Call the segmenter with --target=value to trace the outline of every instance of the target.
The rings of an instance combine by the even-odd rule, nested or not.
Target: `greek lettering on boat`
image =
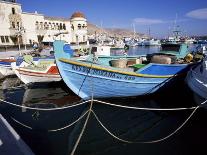
[[[111,78],[121,79],[128,80],[135,80],[135,77],[126,75],[122,75],[115,73],[102,70],[92,69],[91,69],[87,67],[82,66],[72,65],[72,70],[74,70],[80,72],[89,73],[95,75],[103,76]]]

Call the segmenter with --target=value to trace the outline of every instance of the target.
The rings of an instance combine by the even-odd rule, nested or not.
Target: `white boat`
[[[61,80],[61,76],[60,75],[54,59],[39,59],[38,61],[34,62],[32,62],[32,64],[24,66],[23,65],[19,66],[14,61],[11,65],[11,66],[15,73],[21,81],[25,83],[26,84],[31,83],[48,82],[60,81]]]
[[[207,57],[205,57],[201,63],[197,66],[196,67],[191,69],[188,73],[187,78],[186,76],[186,81],[191,90],[194,92],[194,98],[197,104],[201,104],[203,101],[207,100]]]
[[[90,50],[91,52],[92,53],[98,56],[110,56],[111,54],[110,55],[111,52],[110,51],[111,47],[109,46],[98,45],[96,46],[92,46]]]
[[[11,63],[16,61],[13,57],[12,58],[0,59],[0,73],[3,77],[11,75],[15,75],[15,74],[11,67]]]
[[[142,45],[147,46],[160,46],[161,45],[160,40],[152,39],[151,40],[147,40],[143,41]]]

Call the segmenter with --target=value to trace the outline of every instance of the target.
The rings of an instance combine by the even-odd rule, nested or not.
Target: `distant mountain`
[[[88,24],[88,34],[91,35],[96,34],[94,33],[99,34],[107,34],[108,36],[115,37],[132,37],[134,36],[134,32],[131,30],[126,29],[114,28],[101,28],[93,24],[89,23]],[[135,37],[142,37],[146,35],[139,33],[135,33]]]

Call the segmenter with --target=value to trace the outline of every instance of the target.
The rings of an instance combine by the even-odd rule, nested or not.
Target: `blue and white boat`
[[[187,76],[186,78],[186,82],[189,87],[194,93],[194,97],[195,101],[197,104],[201,104],[203,101],[207,100],[207,57],[205,57],[201,63],[193,68],[189,71]]]
[[[187,64],[160,64],[150,63],[146,65],[136,71],[131,68],[122,68],[112,67],[110,64],[115,60],[119,60],[125,62],[129,61],[125,58],[118,59],[114,57],[97,57],[96,62],[89,59],[82,60],[75,58],[71,58],[71,55],[73,55],[73,51],[70,46],[66,44],[62,41],[54,41],[54,47],[56,62],[60,73],[64,81],[67,85],[73,92],[79,96],[84,99],[88,99],[92,97],[97,98],[123,97],[144,95],[153,93],[163,86],[170,83],[168,82],[176,79],[188,71],[191,65]]]
[[[2,76],[6,76],[13,75],[15,74],[11,67],[11,63],[16,61],[13,57],[12,58],[0,59],[0,73]]]

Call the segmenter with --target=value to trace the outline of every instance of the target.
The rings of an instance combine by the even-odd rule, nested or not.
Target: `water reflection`
[[[56,155],[65,155],[70,153],[73,149],[85,121],[85,117],[80,121],[72,126],[56,132],[48,132],[52,129],[58,129],[66,126],[77,119],[87,111],[89,107],[89,103],[67,109],[51,111],[31,110],[12,106],[1,102],[0,107],[0,111],[17,131],[37,155],[43,155],[47,154]],[[112,133],[120,138],[131,141],[148,141],[160,139],[168,135],[178,128],[189,115],[192,111],[188,110],[184,111],[171,112],[167,111],[147,111],[119,108],[94,102],[93,109],[96,114],[105,127]],[[160,143],[150,144],[127,144],[115,139],[104,130],[92,114],[90,118],[85,131],[75,154],[148,154],[185,154],[189,153],[189,145],[193,150],[195,143],[200,144],[203,140],[194,142],[189,134],[199,131],[203,124],[197,124],[198,116],[206,115],[198,110],[197,115],[187,126],[174,136]],[[22,84],[15,78],[8,78],[1,82],[1,95],[5,100],[19,105],[23,105],[40,108],[54,108],[77,104],[81,99],[74,95],[71,91],[66,89],[61,83],[26,86]],[[122,98],[105,99],[103,101],[115,104],[142,107],[161,108],[184,107],[195,106],[188,91],[183,86],[179,89],[180,93],[176,93],[176,90],[152,96],[144,97]],[[205,133],[201,138],[207,138]],[[205,120],[205,116],[198,121]],[[197,135],[192,138],[198,139]],[[185,99],[184,103],[181,98]],[[192,123],[196,125],[192,127]]]
[[[63,128],[75,121],[88,110],[90,102],[85,104],[81,104],[81,99],[74,94],[61,82],[46,84],[31,85],[27,86],[23,84],[16,78],[7,78],[0,81],[0,98],[15,104],[20,105],[29,106],[35,108],[59,108],[67,106],[76,105],[75,107],[50,111],[35,110],[16,107],[2,102],[0,104],[0,113],[4,115],[9,122],[22,137],[25,141],[32,149],[35,154],[40,155],[69,155],[73,149],[84,123],[86,117],[72,126],[56,132],[51,132],[51,130]],[[76,154],[84,155],[93,154],[93,155],[126,154],[134,155],[138,154],[142,155],[155,154],[167,154],[171,155],[178,154],[192,154],[195,150],[197,154],[207,154],[205,147],[201,147],[205,142],[207,137],[205,124],[206,120],[206,111],[200,108],[187,124],[178,133],[166,140],[159,143],[149,144],[130,144],[121,142],[109,135],[103,127],[97,121],[93,114],[91,114],[88,124],[75,153]],[[112,133],[121,139],[138,142],[156,140],[167,136],[180,126],[192,112],[192,110],[180,111],[149,111],[128,109],[120,108],[94,102],[93,109],[96,114],[105,127]],[[183,84],[179,86],[177,85],[172,89],[153,95],[145,97],[118,98],[108,99],[101,99],[104,101],[110,103],[135,107],[162,108],[189,107],[197,105],[193,101],[192,92]],[[151,48],[145,47],[130,48],[127,55],[140,55],[159,51],[158,47]],[[123,51],[113,51],[115,55],[122,55]]]

